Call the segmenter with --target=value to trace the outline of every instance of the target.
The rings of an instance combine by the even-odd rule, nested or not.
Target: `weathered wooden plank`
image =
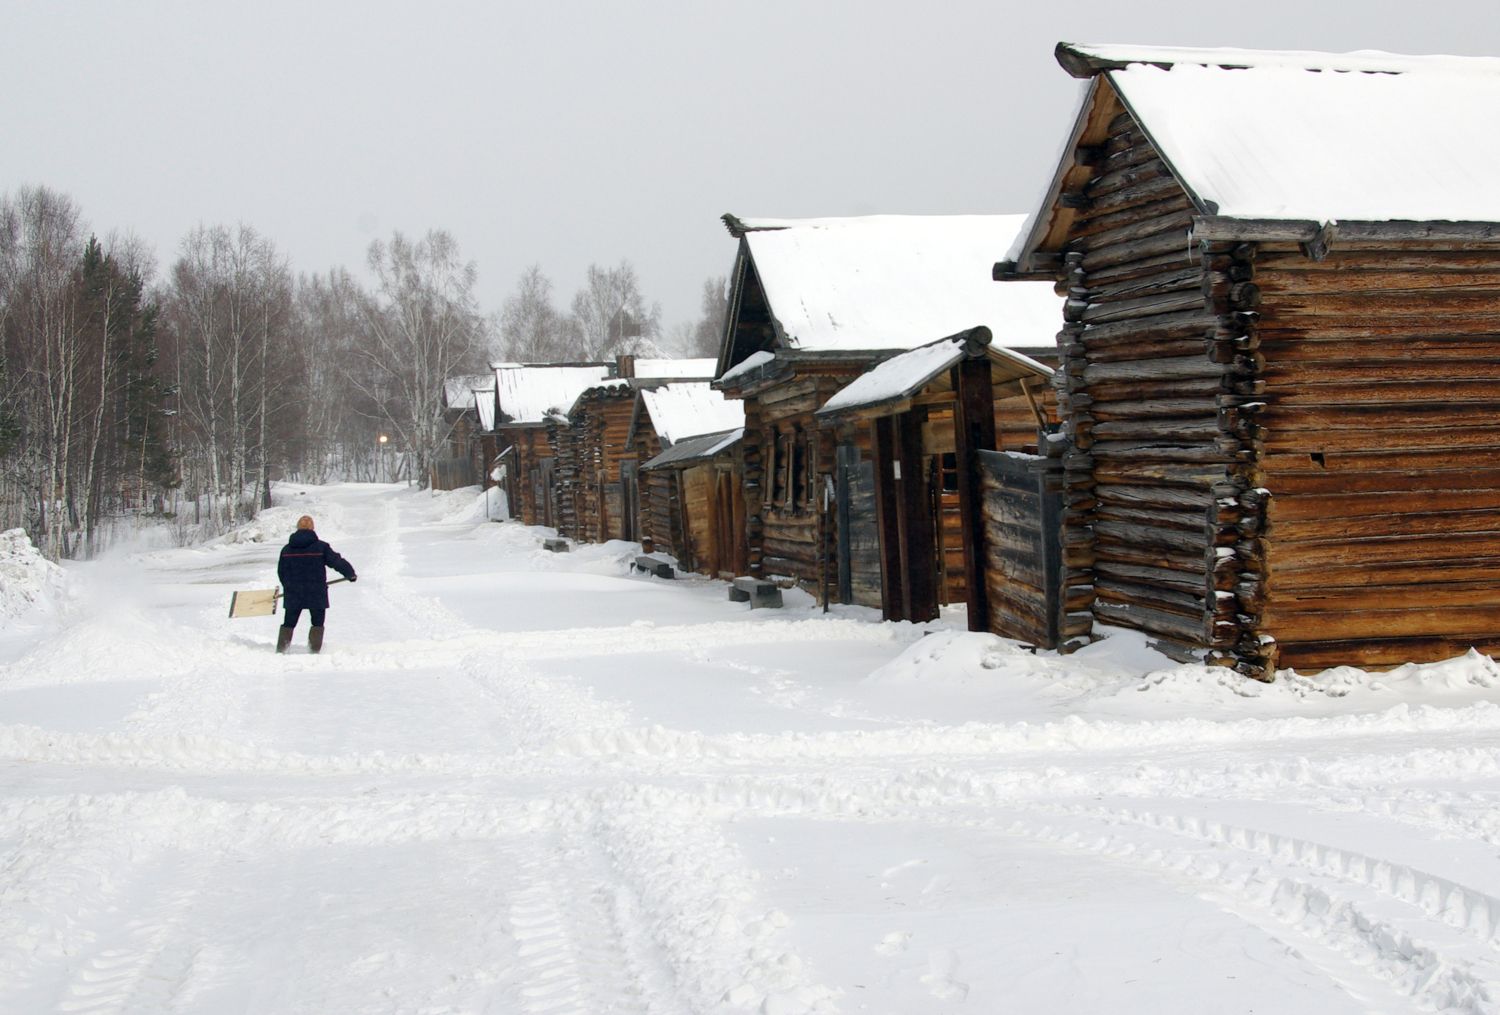
[[[1128,545],[1160,547],[1202,555],[1212,543],[1212,536],[1207,530],[1191,531],[1169,528],[1163,528],[1120,521],[1102,519],[1093,526],[1101,546],[1107,541]]]
[[[1214,503],[1214,498],[1209,492],[1206,484],[1187,489],[1171,486],[1102,483],[1095,487],[1095,493],[1099,501],[1123,506],[1154,507],[1195,511],[1201,523],[1207,509]]]
[[[1138,419],[1174,419],[1198,417],[1217,419],[1219,410],[1212,398],[1186,399],[1167,399],[1163,398],[1146,401],[1105,401],[1096,399],[1088,411],[1098,421]]]
[[[1337,516],[1292,520],[1278,516],[1271,534],[1278,543],[1297,543],[1332,540],[1361,540],[1374,537],[1391,536],[1447,534],[1452,536],[1488,532],[1500,525],[1493,506],[1480,509],[1409,513],[1389,513],[1367,515]]]
[[[1204,309],[1201,297],[1167,294],[1163,296],[1145,298],[1154,302],[1149,305],[1138,303],[1137,308],[1145,307],[1146,312],[1130,314],[1129,318],[1089,324],[1078,340],[1091,351],[1118,345],[1194,337],[1205,338],[1218,326],[1218,316]],[[1120,305],[1110,304],[1111,312]]]
[[[1335,641],[1282,642],[1279,646],[1278,666],[1293,668],[1305,673],[1312,673],[1332,666],[1353,665],[1369,670],[1389,669],[1409,662],[1435,662],[1463,655],[1472,647],[1488,655],[1500,654],[1500,638],[1482,633],[1439,638],[1373,639],[1350,639]]]
[[[1500,604],[1488,606],[1430,608],[1420,607],[1318,612],[1282,612],[1267,610],[1261,620],[1261,627],[1280,641],[1449,636],[1471,632],[1500,633]]]
[[[1352,611],[1356,610],[1404,608],[1414,605],[1431,609],[1476,606],[1500,606],[1500,580],[1492,577],[1488,580],[1435,583],[1385,584],[1351,588],[1276,589],[1274,585],[1262,604],[1265,609],[1275,613]],[[1500,638],[1500,628],[1495,635]]]
[[[1188,442],[1212,441],[1223,433],[1216,419],[1203,420],[1193,419],[1143,419],[1139,420],[1113,420],[1096,424],[1092,432],[1095,440],[1134,440],[1151,439]]]
[[[1365,428],[1327,428],[1320,430],[1273,429],[1263,437],[1265,451],[1276,454],[1298,452],[1328,455],[1337,453],[1369,451],[1420,451],[1441,448],[1457,449],[1487,447],[1493,445],[1497,436],[1493,430],[1482,426],[1458,427],[1438,424],[1430,427],[1405,429]]]
[[[1082,376],[1085,384],[1090,385],[1110,382],[1174,380],[1190,378],[1221,378],[1227,371],[1226,365],[1210,361],[1205,354],[1164,359],[1147,362],[1132,362],[1089,364],[1085,368]]]
[[[1280,393],[1314,396],[1325,388],[1383,386],[1392,383],[1446,385],[1456,382],[1468,384],[1500,381],[1500,356],[1485,358],[1471,354],[1445,359],[1409,354],[1405,358],[1379,362],[1325,359],[1313,361],[1290,361],[1272,358],[1259,376],[1267,382],[1267,394],[1274,398]],[[1500,354],[1500,336],[1496,337],[1492,351]]]
[[[1500,556],[1493,557],[1478,555],[1448,560],[1407,560],[1364,562],[1342,565],[1329,565],[1300,570],[1279,568],[1272,573],[1272,584],[1278,594],[1299,590],[1324,591],[1345,588],[1361,588],[1393,583],[1406,583],[1412,585],[1488,581],[1500,572]]]

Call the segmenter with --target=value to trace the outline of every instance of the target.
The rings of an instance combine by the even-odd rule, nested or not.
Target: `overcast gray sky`
[[[670,323],[695,317],[702,278],[727,272],[735,249],[718,214],[798,217],[876,213],[994,213],[1030,211],[1067,125],[1077,86],[1051,58],[1056,41],[1500,55],[1500,16],[1494,2],[1196,2],[732,3],[251,3],[75,3],[0,3],[0,192],[39,182],[73,195],[96,230],[129,227],[154,244],[165,267],[182,235],[197,222],[248,222],[274,239],[302,271],[361,265],[374,236],[446,227],[478,264],[484,308],[497,308],[526,264],[540,261],[566,304],[588,264],[631,259]],[[1497,126],[1495,110],[1475,110],[1476,128]]]

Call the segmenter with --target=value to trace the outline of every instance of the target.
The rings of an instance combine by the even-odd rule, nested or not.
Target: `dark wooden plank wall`
[[[1314,670],[1339,663],[1378,667],[1457,656],[1472,646],[1491,653],[1500,650],[1500,511],[1500,250],[1343,245],[1316,262],[1292,245],[1260,244],[1252,276],[1261,298],[1257,335],[1265,409],[1253,418],[1265,451],[1257,484],[1269,490],[1256,543],[1262,550],[1263,575],[1251,576],[1236,589],[1259,630],[1275,638],[1279,665]]]
[[[1062,574],[1062,493],[1048,490],[1048,461],[1040,457],[1005,451],[979,451],[982,474],[986,590],[989,598],[989,624],[991,632],[1046,648],[1057,648],[1063,627],[1064,609]]]
[[[839,502],[836,518],[836,550],[838,565],[838,601],[878,609],[882,606],[879,537],[875,514],[873,464],[857,443],[839,445],[837,452]]]

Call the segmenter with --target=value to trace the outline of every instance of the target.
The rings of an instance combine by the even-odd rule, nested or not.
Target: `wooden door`
[[[639,541],[641,537],[640,526],[640,503],[638,479],[638,461],[621,461],[619,465],[621,478],[620,485],[621,492],[620,523],[621,538],[627,541]]]
[[[842,603],[881,608],[881,584],[878,528],[875,513],[873,462],[861,460],[860,448],[853,445],[840,445],[836,453],[837,481],[837,548],[839,596]]]

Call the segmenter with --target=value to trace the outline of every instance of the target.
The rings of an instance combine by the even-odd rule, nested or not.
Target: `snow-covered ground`
[[[1340,671],[1259,685],[1222,670],[1176,666],[1124,631],[1068,658],[1032,653],[954,624],[888,625],[864,609],[819,610],[799,592],[778,612],[727,602],[723,583],[631,575],[627,543],[542,552],[543,531],[487,521],[472,492],[433,496],[390,486],[284,487],[258,522],[210,545],[69,565],[61,578],[7,535],[0,573],[0,1012],[542,1013],[1280,1012],[1500,1011],[1500,668],[1482,656],[1381,674]],[[324,654],[273,655],[275,619],[226,619],[230,590],[273,586],[275,553],[302,512],[360,570],[360,583],[334,587]]]

